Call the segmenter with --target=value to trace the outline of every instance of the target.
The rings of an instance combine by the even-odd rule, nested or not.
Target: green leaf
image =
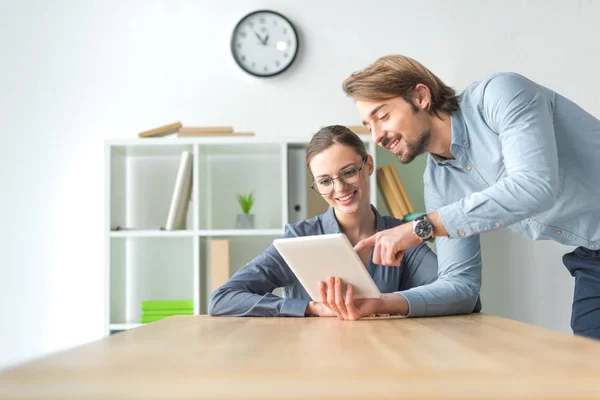
[[[254,202],[253,192],[250,193],[246,195],[240,194],[237,195],[238,203],[239,203],[242,210],[245,214],[249,214]]]

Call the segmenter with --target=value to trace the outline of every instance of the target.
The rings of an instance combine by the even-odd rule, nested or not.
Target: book
[[[175,309],[153,310],[145,310],[143,311],[143,315],[149,315],[147,316],[154,315],[193,315],[193,309],[191,308],[189,309]]]
[[[174,230],[185,229],[186,225],[186,219],[191,192],[192,182],[192,153],[188,151],[183,151],[181,157],[176,180],[165,228],[167,231]]]
[[[393,217],[401,219],[403,217],[400,205],[397,200],[393,195],[393,188],[389,180],[385,170],[382,166],[377,169],[377,182],[384,200],[388,207],[389,212]]]
[[[362,125],[351,125],[346,127],[356,134],[369,134],[371,133],[369,129],[366,126]]]
[[[389,183],[391,196],[393,197],[395,202],[398,204],[400,211],[400,217],[396,217],[403,219],[405,215],[409,213],[408,207],[394,179],[393,172],[395,169],[394,165],[389,164],[383,167],[386,176]]]
[[[170,124],[146,131],[141,132],[137,135],[141,138],[165,136],[170,134],[177,133],[178,129],[182,127],[181,122],[176,122],[171,124]]]
[[[211,292],[212,292],[225,283],[229,278],[230,270],[229,247],[229,240],[225,239],[214,239],[210,241],[210,282]]]
[[[407,214],[416,212],[414,206],[408,195],[402,182],[400,178],[397,170],[394,166],[390,164],[388,166],[392,176],[395,185],[398,189],[401,196],[407,208]]]
[[[383,167],[384,173],[386,175],[391,197],[396,204],[398,209],[398,214],[393,216],[402,219],[408,213],[408,209],[402,197],[395,184],[395,183],[391,169],[395,168],[391,165],[387,165]]]
[[[209,133],[233,133],[234,131],[233,126],[217,126],[195,127],[189,127],[181,127],[178,129],[178,133],[200,134]]]
[[[163,310],[184,309],[189,309],[193,310],[194,305],[192,300],[146,300],[141,303],[143,313],[144,312],[149,311]]]
[[[254,132],[240,132],[212,130],[201,128],[180,128],[177,133],[177,137],[197,137],[226,136],[254,136]]]

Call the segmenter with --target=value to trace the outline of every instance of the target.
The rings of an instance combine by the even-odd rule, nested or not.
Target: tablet
[[[344,234],[326,234],[322,235],[275,239],[273,244],[303,286],[314,301],[320,301],[319,281],[326,282],[330,276],[341,278],[344,285],[343,292],[348,283],[353,285],[353,299],[378,298],[382,295],[347,238]]]

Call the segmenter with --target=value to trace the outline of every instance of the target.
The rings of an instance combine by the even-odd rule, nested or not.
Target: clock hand
[[[263,40],[261,36],[255,31],[254,32],[256,36],[259,40],[261,44],[265,45],[266,44]]]
[[[263,45],[267,45],[267,40],[268,42],[269,35],[267,34],[263,42]]]

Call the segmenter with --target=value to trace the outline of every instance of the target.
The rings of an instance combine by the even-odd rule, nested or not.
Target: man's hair
[[[371,101],[381,101],[390,99],[394,97],[401,97],[415,108],[412,98],[413,92],[417,84],[421,83],[429,88],[431,95],[431,100],[426,112],[439,116],[439,112],[453,113],[459,109],[458,98],[455,91],[444,83],[428,69],[414,59],[400,55],[388,55],[378,59],[374,63],[363,70],[355,72],[343,82],[343,89],[348,96],[356,100]]]
[[[307,146],[306,155],[306,164],[310,171],[309,164],[313,157],[328,149],[330,147],[335,144],[340,144],[348,147],[352,149],[363,159],[369,155],[362,139],[348,128],[340,125],[325,126],[314,135]]]

